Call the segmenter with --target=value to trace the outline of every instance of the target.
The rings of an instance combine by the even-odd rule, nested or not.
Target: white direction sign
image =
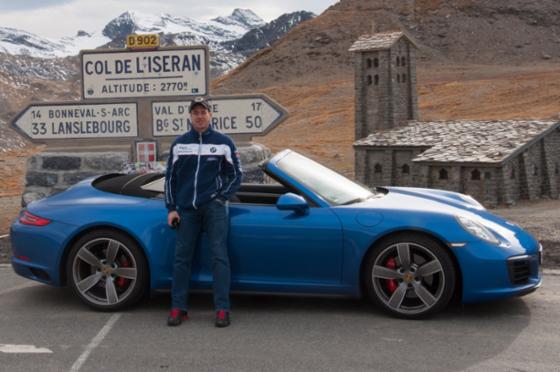
[[[39,140],[86,138],[99,138],[136,137],[138,132],[137,103],[89,104],[79,102],[75,103],[32,104],[22,111],[12,123],[15,128],[32,140]]]
[[[237,96],[223,96],[210,98],[212,115],[211,124],[213,128],[223,133],[232,134],[264,134],[285,119],[287,113],[285,109],[264,94],[257,95]],[[153,126],[153,136],[176,136],[184,133],[190,129],[191,125],[188,110],[191,101],[171,101],[167,102],[152,102]]]
[[[199,47],[168,48],[151,51],[85,51],[81,51],[82,71],[82,95],[83,99],[98,98],[119,98],[169,96],[196,96],[208,94],[208,77],[209,73],[208,50],[204,45]]]

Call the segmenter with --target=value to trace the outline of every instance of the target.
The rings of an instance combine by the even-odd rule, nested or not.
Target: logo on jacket
[[[211,153],[215,153],[217,151],[216,147],[211,147],[210,150]]]

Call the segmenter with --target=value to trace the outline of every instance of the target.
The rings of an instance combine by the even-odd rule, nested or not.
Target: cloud
[[[9,12],[13,11],[30,10],[36,10],[49,7],[63,4],[72,2],[75,0],[22,0],[16,1],[4,0],[0,2],[0,11],[4,11]]]

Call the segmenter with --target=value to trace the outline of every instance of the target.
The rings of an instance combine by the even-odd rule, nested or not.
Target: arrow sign
[[[264,94],[255,95],[225,96],[210,97],[212,115],[211,124],[215,130],[228,134],[247,134],[262,135],[267,133],[286,118],[287,112],[283,107]],[[190,116],[188,112],[190,101],[170,101],[166,102],[152,102],[153,126],[153,136],[178,136],[190,130]]]
[[[25,108],[12,122],[12,126],[25,136],[34,141],[58,139],[93,138],[99,138],[136,137],[138,132],[137,107],[136,103],[94,104],[88,104],[81,102],[63,102],[65,103],[39,104],[32,104]]]

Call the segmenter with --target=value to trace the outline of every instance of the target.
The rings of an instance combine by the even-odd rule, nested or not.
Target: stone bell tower
[[[412,42],[403,32],[393,31],[361,36],[348,50],[355,53],[355,104],[356,108],[355,127],[355,140],[361,139],[378,130],[393,128],[406,121],[418,119],[418,108],[416,88],[415,46]]]

